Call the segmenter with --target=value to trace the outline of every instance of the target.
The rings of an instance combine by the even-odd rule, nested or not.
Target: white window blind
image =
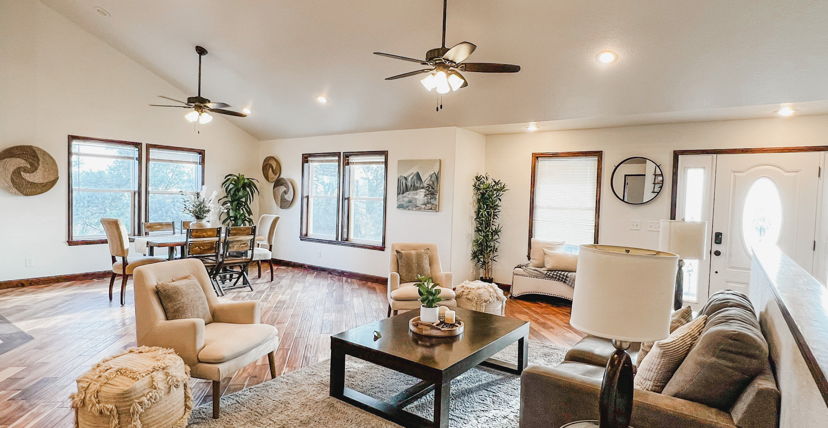
[[[568,244],[577,245],[594,243],[595,233],[596,194],[598,167],[598,158],[594,156],[584,156],[582,157],[538,157],[535,169],[535,180],[533,208],[533,237],[544,240],[555,241],[564,241]]]

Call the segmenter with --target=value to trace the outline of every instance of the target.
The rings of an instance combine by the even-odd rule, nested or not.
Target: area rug
[[[196,427],[393,427],[397,425],[329,396],[329,362],[327,360],[221,398],[221,417],[217,420],[211,419],[211,404],[202,405],[193,410],[189,427]],[[479,427],[494,428],[517,427],[520,395],[520,377],[484,367],[477,367],[453,380],[451,386],[450,426],[469,428]],[[346,386],[379,399],[387,399],[419,381],[415,378],[356,359],[348,357],[346,361]],[[552,345],[529,342],[529,363],[553,367],[563,360],[566,350]],[[433,412],[433,391],[408,406],[405,410],[431,420]],[[494,356],[503,361],[516,362],[517,347],[513,345]]]

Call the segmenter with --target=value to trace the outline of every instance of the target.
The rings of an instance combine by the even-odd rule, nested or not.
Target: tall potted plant
[[[258,192],[257,181],[255,178],[247,177],[242,174],[227,174],[222,184],[225,194],[219,201],[222,206],[221,219],[224,224],[230,226],[244,226],[253,224],[251,204],[255,196]]]
[[[501,237],[502,227],[499,222],[500,218],[503,194],[508,190],[506,185],[502,181],[494,179],[486,175],[477,175],[474,180],[473,188],[475,199],[475,218],[474,237],[472,243],[471,259],[480,270],[480,280],[487,282],[493,282],[492,269],[497,257],[498,248]]]

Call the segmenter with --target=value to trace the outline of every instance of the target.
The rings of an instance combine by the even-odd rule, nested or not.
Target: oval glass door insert
[[[742,219],[742,230],[744,242],[748,251],[756,244],[776,244],[780,236],[783,218],[781,198],[776,184],[770,179],[766,177],[761,177],[752,184],[745,198]]]

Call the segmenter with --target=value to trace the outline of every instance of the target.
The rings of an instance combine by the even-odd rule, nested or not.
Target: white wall
[[[454,179],[455,195],[453,203],[452,240],[451,266],[457,283],[463,280],[479,277],[476,267],[470,258],[474,227],[474,194],[472,188],[475,176],[485,172],[485,136],[463,129],[457,128],[457,134],[455,159],[455,172]]]
[[[233,171],[253,175],[258,168],[257,141],[225,119],[217,118],[210,124],[202,127],[199,136],[183,118],[183,111],[148,107],[161,94],[176,97],[186,97],[182,92],[38,1],[0,0],[0,144],[0,149],[15,145],[37,145],[54,156],[59,168],[60,179],[53,189],[44,194],[32,197],[16,196],[0,189],[0,280],[14,279],[103,270],[110,268],[108,252],[105,245],[67,247],[67,134],[206,149],[206,183],[209,189],[217,189],[224,175]],[[233,94],[219,94],[224,100]],[[32,266],[26,266],[26,259],[32,260]]]
[[[503,179],[510,188],[504,198],[504,231],[500,260],[495,270],[495,281],[510,283],[512,266],[525,261],[527,250],[531,156],[532,152],[549,152],[603,150],[603,172],[599,234],[601,243],[651,247],[657,246],[658,232],[647,231],[647,222],[669,217],[672,162],[672,150],[691,149],[823,145],[828,145],[828,115],[783,118],[688,123],[501,135],[488,136],[486,147],[486,171],[494,177]],[[630,156],[645,156],[660,164],[665,174],[663,192],[649,204],[638,206],[625,204],[615,198],[610,187],[610,174],[617,163]],[[641,221],[641,231],[629,230],[632,220]]]

